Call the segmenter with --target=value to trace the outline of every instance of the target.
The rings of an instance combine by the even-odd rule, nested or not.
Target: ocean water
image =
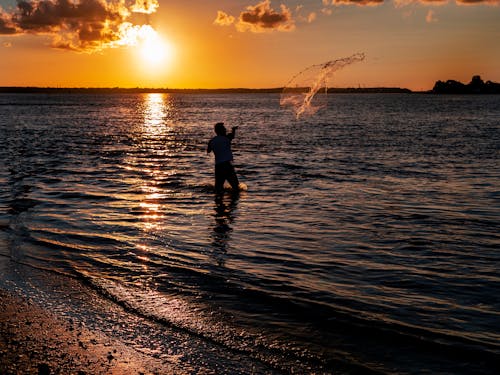
[[[440,96],[417,94],[364,94],[328,95],[329,105],[314,116],[299,120],[279,105],[279,94],[151,94],[0,94],[0,253],[7,262],[0,277],[0,287],[12,287],[11,271],[22,267],[24,275],[37,275],[37,283],[17,281],[17,288],[42,301],[53,288],[40,272],[84,284],[112,306],[123,308],[129,318],[114,319],[120,330],[113,329],[113,316],[105,318],[110,330],[141,351],[156,356],[172,352],[160,335],[167,328],[210,345],[204,354],[188,346],[175,356],[179,364],[189,363],[193,373],[439,373],[460,374],[497,373],[500,360],[500,96]],[[221,198],[213,194],[213,157],[205,152],[217,121],[240,127],[233,143],[236,170],[248,189],[237,196],[227,193]],[[193,358],[210,352],[235,354],[237,361],[214,354],[211,362],[193,364]],[[80,310],[90,327],[98,307],[89,303]],[[140,319],[144,327],[131,333],[133,324],[122,319]],[[70,310],[71,298],[59,298],[59,308]]]

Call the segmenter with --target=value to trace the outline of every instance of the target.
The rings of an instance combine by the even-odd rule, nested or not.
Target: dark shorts
[[[234,191],[238,191],[239,187],[239,182],[234,168],[231,161],[226,161],[228,162],[223,162],[215,165],[215,189],[218,193],[223,190],[224,182],[227,180],[231,186]]]

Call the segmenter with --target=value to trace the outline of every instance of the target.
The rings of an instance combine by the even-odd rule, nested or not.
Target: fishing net
[[[329,82],[335,72],[353,63],[363,61],[366,56],[362,53],[358,53],[348,57],[329,61],[322,64],[313,65],[296,74],[285,86],[281,94],[280,103],[281,107],[290,107],[298,120],[302,116],[308,116],[312,115],[322,108],[326,107]]]

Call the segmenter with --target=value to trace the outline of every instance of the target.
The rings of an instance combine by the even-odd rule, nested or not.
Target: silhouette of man
[[[226,128],[224,127],[224,123],[220,122],[215,124],[214,131],[215,129],[216,136],[209,141],[207,149],[207,154],[213,151],[215,158],[215,191],[220,194],[223,190],[224,182],[227,180],[235,193],[239,191],[239,182],[233,164],[233,156],[231,148],[231,142],[234,138],[237,127],[232,127],[231,133],[227,134]]]

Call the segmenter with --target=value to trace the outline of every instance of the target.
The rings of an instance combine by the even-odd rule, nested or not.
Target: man
[[[224,127],[224,123],[220,122],[215,125],[214,130],[217,135],[208,142],[207,153],[213,152],[215,156],[215,191],[219,193],[223,192],[224,182],[227,180],[235,193],[239,191],[239,182],[233,164],[233,156],[231,148],[231,142],[234,138],[237,127],[232,127],[231,133],[227,134],[226,128]]]

